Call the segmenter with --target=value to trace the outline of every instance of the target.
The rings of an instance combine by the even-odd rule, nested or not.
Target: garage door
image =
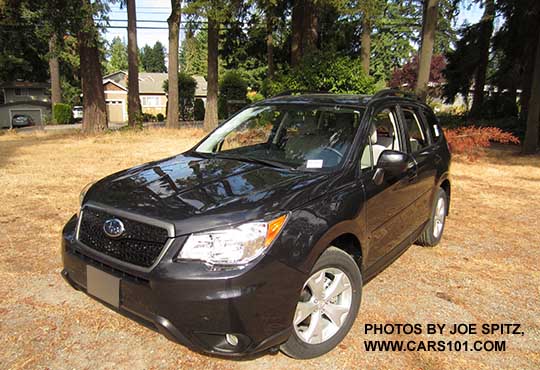
[[[12,109],[14,110],[10,110],[11,114],[11,120],[14,116],[19,115],[26,115],[31,117],[36,125],[41,125],[42,121],[41,116],[42,116],[41,111],[40,109]]]
[[[110,100],[106,102],[107,106],[107,112],[109,119],[110,122],[124,122],[123,107],[123,101],[121,100]]]

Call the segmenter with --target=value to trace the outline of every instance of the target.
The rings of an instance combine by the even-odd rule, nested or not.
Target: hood
[[[274,168],[230,159],[208,158],[185,154],[131,168],[109,176],[99,181],[88,190],[85,200],[172,223],[175,227],[176,235],[179,235],[260,218],[266,215],[291,210],[314,197],[326,188],[324,180],[328,175]]]

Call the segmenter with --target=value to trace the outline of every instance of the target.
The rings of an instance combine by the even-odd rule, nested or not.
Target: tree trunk
[[[54,105],[62,102],[61,92],[60,75],[58,55],[57,44],[57,37],[54,33],[49,40],[49,67],[50,71],[51,93],[51,103],[54,108]]]
[[[179,39],[179,34],[181,15],[181,0],[171,0],[172,9],[170,17],[168,18],[169,32],[168,68],[168,91],[167,114],[167,127],[171,128],[172,127],[178,126],[179,108],[179,99],[178,80],[179,70],[178,61]]]
[[[526,132],[523,147],[523,154],[531,154],[535,153],[538,147],[540,119],[540,37],[538,37],[538,41],[536,47],[536,53],[534,67],[533,77],[531,81],[530,98],[528,103],[527,122]]]
[[[484,99],[484,89],[489,59],[490,42],[493,31],[493,24],[495,16],[495,7],[494,0],[486,0],[483,16],[480,22],[478,41],[479,57],[478,64],[476,69],[474,87],[473,98],[470,115],[474,117],[480,115]]]
[[[128,28],[128,124],[130,127],[134,127],[139,123],[141,111],[141,106],[139,94],[139,77],[138,54],[137,38],[136,19],[136,7],[135,0],[127,0]]]
[[[432,55],[433,55],[433,50],[436,31],[438,8],[438,0],[424,0],[424,12],[422,32],[422,41],[420,50],[420,54],[418,70],[418,75],[416,87],[416,93],[422,101],[425,101],[427,97]]]
[[[275,71],[274,62],[273,37],[273,16],[272,11],[269,6],[266,11],[266,29],[267,35],[266,39],[267,51],[267,58],[268,70],[267,75],[269,80],[273,80]]]
[[[214,19],[208,18],[208,55],[207,64],[208,62],[207,71],[207,98],[204,122],[204,129],[207,131],[213,130],[218,124],[218,52],[219,30],[219,25]]]
[[[522,91],[520,95],[520,112],[519,117],[520,127],[525,127],[528,115],[528,106],[531,94],[531,83],[534,71],[535,55],[535,47],[527,47],[524,52],[521,61],[524,65],[521,80],[521,87]],[[530,25],[532,24],[527,25],[529,32],[526,40],[523,41],[525,45],[536,45],[539,41],[540,37],[539,33],[540,29],[539,24]]]
[[[95,26],[91,12],[86,13],[81,30],[78,34],[80,65],[80,70],[83,98],[83,113],[82,130],[86,133],[98,132],[107,129],[107,115],[102,76],[100,59],[97,38],[98,32]],[[89,0],[83,0],[83,7],[89,7]]]
[[[303,52],[302,53],[303,41],[303,23],[305,0],[295,0],[293,4],[292,15],[292,25],[291,48],[291,66],[294,67],[298,65],[301,59]]]
[[[303,35],[303,39],[302,56],[317,49],[318,45],[318,38],[319,34],[318,29],[319,25],[319,21],[316,7],[312,0],[304,0]]]
[[[367,14],[364,14],[362,21],[361,46],[361,51],[360,55],[361,63],[362,68],[366,75],[369,75],[370,62],[371,46],[371,23],[369,18]]]

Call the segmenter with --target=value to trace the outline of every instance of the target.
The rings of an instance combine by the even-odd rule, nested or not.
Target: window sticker
[[[307,168],[322,168],[323,166],[323,160],[321,159],[318,159],[314,160],[307,160],[306,167]]]

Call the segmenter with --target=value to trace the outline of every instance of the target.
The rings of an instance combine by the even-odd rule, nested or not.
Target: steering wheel
[[[343,158],[343,154],[336,149],[332,147],[327,146],[323,148],[322,151],[326,151],[325,150],[333,152],[335,154],[341,159]]]

